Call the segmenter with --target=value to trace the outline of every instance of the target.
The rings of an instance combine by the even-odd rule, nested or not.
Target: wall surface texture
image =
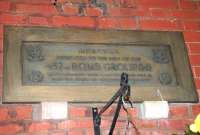
[[[22,26],[34,26],[57,27],[66,27],[87,28],[96,30],[101,29],[138,30],[169,31],[182,31],[184,35],[185,41],[187,47],[197,91],[200,95],[200,1],[184,0],[97,0],[95,3],[95,0],[58,0],[58,5],[55,7],[52,0],[0,0],[0,96],[2,95],[3,65],[3,34],[5,25]],[[0,106],[0,135],[10,135],[14,134],[21,135],[93,135],[93,129],[91,107],[90,105],[80,104],[70,104],[68,110],[68,119],[60,120],[40,120],[41,104],[1,104]],[[136,124],[142,135],[170,135],[173,133],[183,134],[183,131],[187,124],[191,123],[196,115],[200,112],[200,103],[195,104],[189,103],[180,103],[178,104],[170,103],[170,113],[168,119],[150,120],[143,120],[139,119],[139,109],[137,106],[132,110],[133,120]],[[105,116],[102,122],[102,134],[104,135],[108,134],[111,117],[113,116],[115,107],[111,107],[104,115]],[[115,135],[122,135],[125,125],[126,112],[121,112],[120,116],[120,120],[117,124]],[[128,135],[134,135],[133,130],[130,130]]]

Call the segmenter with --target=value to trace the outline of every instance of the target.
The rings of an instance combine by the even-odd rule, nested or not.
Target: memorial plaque
[[[162,100],[158,95],[157,90],[159,89],[164,99],[170,102],[197,102],[198,100],[194,85],[191,71],[189,65],[188,58],[183,39],[182,34],[178,32],[150,32],[128,31],[100,31],[73,29],[63,29],[43,28],[37,27],[33,28],[25,27],[5,27],[5,33],[4,68],[4,93],[3,100],[6,102],[25,102],[54,101],[91,102],[105,102],[116,92],[119,87],[121,73],[124,72],[128,73],[132,99],[136,102],[140,102],[146,100]]]
[[[141,45],[133,44],[129,45],[107,44],[83,44],[67,43],[69,44],[61,43],[35,42],[24,42],[22,46],[23,72],[22,71],[23,77],[23,84],[26,85],[118,85],[120,81],[119,75],[123,72],[129,73],[129,83],[138,86],[176,86],[177,84],[176,77],[172,61],[169,45]]]

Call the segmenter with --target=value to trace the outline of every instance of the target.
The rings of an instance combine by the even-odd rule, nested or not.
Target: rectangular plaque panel
[[[34,42],[24,42],[22,47],[23,71],[23,84],[26,85],[118,85],[120,81],[120,75],[123,71],[129,74],[129,83],[138,86],[175,86],[177,85],[175,73],[169,45],[141,45],[133,44],[129,45],[115,44],[82,44],[68,43]]]
[[[22,27],[16,27],[6,26],[4,37],[4,64],[3,87],[3,102],[29,102],[52,101],[87,102],[107,102],[119,88],[120,76],[123,71],[129,73],[129,83],[131,86],[131,97],[135,103],[149,100],[162,100],[156,91],[159,89],[164,99],[170,102],[199,102],[194,83],[186,49],[183,38],[182,33],[178,32],[134,31],[117,31],[77,29],[67,28]]]

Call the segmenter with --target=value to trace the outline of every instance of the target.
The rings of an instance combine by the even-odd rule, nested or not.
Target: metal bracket
[[[123,97],[126,96],[128,100],[129,99],[130,93],[130,86],[128,84],[128,74],[124,73],[122,73],[121,76],[120,88],[114,95],[100,111],[98,113],[98,109],[96,108],[92,108],[93,117],[94,131],[95,135],[100,135],[100,131],[101,117],[102,113],[103,113],[114,103],[117,98],[119,98],[119,99],[115,113],[114,117],[113,118],[109,133],[109,135],[113,135],[113,132],[118,118],[121,107],[123,103],[122,102]]]
[[[95,135],[100,135],[100,130],[101,118],[98,114],[98,109],[96,108],[92,108],[93,120],[94,129]]]

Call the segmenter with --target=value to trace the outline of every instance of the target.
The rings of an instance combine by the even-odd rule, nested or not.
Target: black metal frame
[[[113,120],[110,128],[109,135],[112,135],[116,124],[117,118],[118,118],[121,107],[123,105],[122,100],[124,99],[126,101],[130,102],[129,98],[130,96],[130,85],[128,83],[128,74],[124,73],[122,73],[121,76],[120,88],[115,94],[107,103],[98,113],[98,108],[92,108],[93,116],[94,131],[95,135],[100,135],[101,116],[115,101],[119,96],[119,98],[117,106],[114,117],[113,116]],[[123,108],[125,109],[124,105]]]

